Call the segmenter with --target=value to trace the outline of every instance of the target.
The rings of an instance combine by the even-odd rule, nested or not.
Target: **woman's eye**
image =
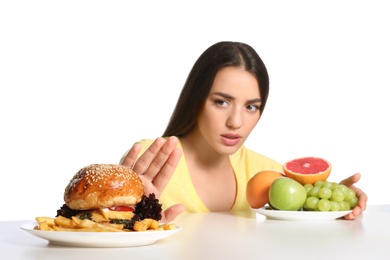
[[[216,100],[215,103],[219,106],[227,106],[228,102],[227,104],[227,101],[223,100]]]
[[[253,111],[254,112],[260,109],[260,107],[255,105],[248,105],[247,108],[249,111]]]

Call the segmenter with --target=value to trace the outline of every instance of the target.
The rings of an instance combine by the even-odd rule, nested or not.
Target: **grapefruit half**
[[[322,158],[316,157],[303,157],[288,161],[283,165],[283,169],[286,176],[295,180],[299,182],[303,185],[308,184],[314,184],[317,180],[325,181],[330,174],[332,166],[328,161]]]
[[[269,203],[269,190],[272,183],[276,179],[284,176],[283,173],[275,170],[265,170],[257,173],[249,180],[247,184],[247,188],[246,192],[247,200],[250,206],[255,209],[263,207],[265,204]]]

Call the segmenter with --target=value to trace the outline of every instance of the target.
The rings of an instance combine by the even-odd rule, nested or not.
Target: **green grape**
[[[320,200],[316,197],[311,197],[313,196],[309,197],[306,200],[305,204],[308,209],[315,210],[317,208],[317,204],[319,201]]]
[[[307,194],[309,194],[309,192],[313,187],[313,185],[308,183],[309,184],[305,184],[304,187],[306,190]]]
[[[358,204],[358,199],[355,195],[355,197],[351,199],[348,201],[350,204],[350,208],[353,208],[357,206]]]
[[[313,184],[305,184],[304,187],[307,193],[307,198],[303,207],[307,210],[316,211],[320,211],[324,212],[329,211],[346,211],[352,209],[358,205],[358,199],[354,190],[342,184],[339,184],[335,182],[323,181],[317,181]]]
[[[319,180],[314,183],[314,187],[322,187],[322,186],[324,182],[324,181]]]
[[[332,185],[333,186],[331,182],[327,181],[325,181],[322,186],[323,188],[327,188],[332,189]]]
[[[347,192],[348,187],[342,184],[338,184],[335,189],[341,189],[345,195],[346,191]]]
[[[340,202],[344,201],[345,195],[345,194],[342,189],[338,188],[337,188],[332,191],[331,200],[338,202]]]
[[[337,189],[337,187],[339,184],[335,182],[331,182],[332,186],[331,188],[333,191],[336,187]]]
[[[331,208],[331,204],[329,200],[327,199],[320,199],[317,204],[317,208],[321,211],[329,211]]]
[[[324,199],[328,199],[330,198],[332,194],[332,190],[328,188],[324,187],[322,187],[318,192],[318,194],[319,198]]]
[[[345,193],[345,197],[344,200],[349,201],[355,197],[356,197],[355,191],[349,188],[347,188]]]
[[[339,211],[340,209],[340,205],[339,203],[334,201],[330,201],[331,207],[330,206],[330,211]]]
[[[318,199],[318,193],[320,189],[320,187],[317,187],[315,186],[311,189],[310,190],[308,195],[313,197],[317,197]]]
[[[351,204],[347,201],[341,201],[340,204],[340,211],[346,211],[351,209]]]

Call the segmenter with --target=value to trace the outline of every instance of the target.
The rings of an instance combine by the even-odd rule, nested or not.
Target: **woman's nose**
[[[239,110],[239,109],[236,109],[232,110],[228,117],[226,124],[230,128],[236,129],[241,127],[243,122],[243,118],[242,111]]]

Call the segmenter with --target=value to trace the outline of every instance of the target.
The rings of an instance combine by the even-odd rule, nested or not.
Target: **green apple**
[[[277,179],[271,184],[269,192],[269,199],[271,207],[279,210],[283,210],[296,211],[302,208],[306,200],[307,195],[306,190],[300,183],[290,178],[286,177],[282,177]]]

